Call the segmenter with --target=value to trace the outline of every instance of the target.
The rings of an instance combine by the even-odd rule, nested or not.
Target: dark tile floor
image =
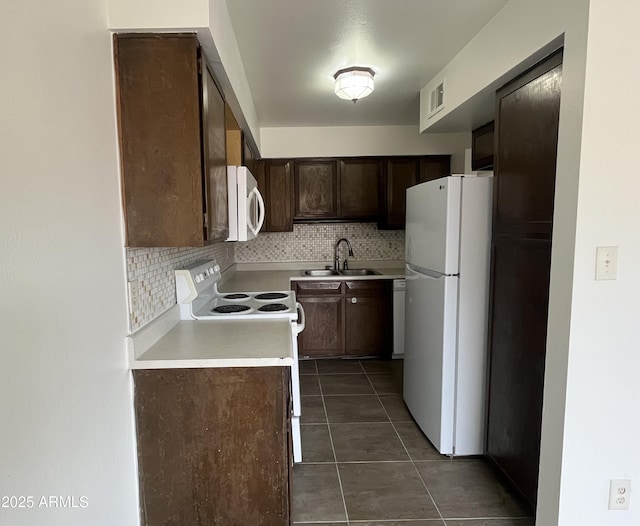
[[[293,493],[293,523],[315,526],[533,526],[534,522],[507,489],[502,486],[482,459],[452,459],[440,455],[424,436],[413,420],[402,400],[402,361],[362,360],[318,360],[301,362],[302,422],[303,463],[294,466]]]

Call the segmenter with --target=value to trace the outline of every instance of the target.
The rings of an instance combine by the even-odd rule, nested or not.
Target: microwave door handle
[[[257,187],[254,187],[251,191],[249,195],[249,200],[254,197],[257,201],[258,207],[258,222],[257,226],[253,226],[251,219],[248,218],[248,226],[255,236],[261,229],[264,222],[265,216],[265,206],[264,201]]]

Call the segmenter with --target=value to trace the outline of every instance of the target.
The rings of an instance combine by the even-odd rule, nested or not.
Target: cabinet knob
[[[351,299],[351,303],[353,304],[357,303],[357,299],[356,297],[352,297]]]

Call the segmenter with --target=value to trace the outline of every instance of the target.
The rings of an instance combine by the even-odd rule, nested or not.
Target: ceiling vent
[[[430,118],[438,112],[444,108],[444,79],[430,92],[429,99],[429,107],[428,118]]]

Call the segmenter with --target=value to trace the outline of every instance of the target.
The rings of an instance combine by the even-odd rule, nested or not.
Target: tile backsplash
[[[235,259],[237,263],[313,261],[325,261],[329,263],[333,260],[333,248],[336,241],[342,237],[346,237],[352,245],[354,256],[351,260],[403,260],[405,236],[403,230],[377,230],[375,223],[317,223],[315,224],[295,224],[293,233],[262,233],[254,240],[237,243],[235,249]],[[340,248],[342,256],[346,255],[346,246]]]
[[[201,259],[215,258],[223,271],[234,263],[234,243],[221,243],[202,248],[126,248],[127,282],[136,282],[131,285],[138,287],[139,304],[137,309],[129,313],[130,331],[134,332],[170,308],[176,303],[174,270]]]
[[[134,332],[170,308],[175,304],[175,279],[174,270],[201,259],[215,258],[223,271],[236,263],[319,261],[332,262],[334,242],[345,236],[351,243],[354,254],[349,260],[404,260],[404,231],[378,231],[375,223],[323,223],[318,224],[295,224],[293,233],[262,233],[255,239],[249,242],[221,243],[202,248],[126,248],[127,279],[138,291],[138,305],[134,312],[129,312],[130,331]],[[340,253],[343,258],[346,254],[346,248],[343,244]]]

